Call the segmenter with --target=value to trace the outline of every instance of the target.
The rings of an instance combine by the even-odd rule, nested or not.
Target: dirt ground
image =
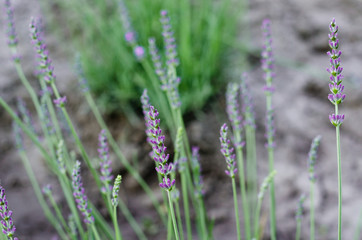
[[[334,16],[340,28],[339,35],[341,44],[345,91],[347,96],[345,101],[341,106],[341,112],[347,116],[341,130],[343,198],[343,239],[352,239],[362,207],[362,193],[360,189],[362,185],[362,129],[359,124],[362,117],[362,28],[362,0],[333,1],[323,0],[277,0],[271,1],[257,0],[249,2],[250,10],[246,18],[250,22],[251,38],[255,48],[262,45],[260,24],[264,18],[271,18],[276,68],[274,103],[275,108],[276,138],[275,167],[278,173],[275,179],[276,188],[278,239],[283,240],[294,239],[295,229],[294,217],[296,205],[300,195],[309,191],[307,156],[312,139],[318,134],[322,135],[321,147],[316,166],[317,177],[315,202],[317,239],[323,240],[336,239],[338,194],[337,187],[337,168],[334,127],[329,123],[328,115],[333,112],[333,107],[328,100],[328,74],[325,70],[330,63],[327,56],[328,26]],[[222,101],[217,101],[214,107],[208,106],[203,113],[189,121],[187,129],[192,144],[200,147],[206,194],[206,206],[209,216],[215,219],[214,239],[235,239],[234,219],[231,186],[223,171],[225,163],[219,151],[219,128],[226,118],[222,110]],[[37,201],[15,148],[11,130],[11,119],[4,110],[0,108],[0,153],[0,180],[6,191],[10,207],[14,212],[14,219],[20,238],[41,240],[56,239],[55,232],[47,222]],[[76,79],[71,65],[73,57],[68,55],[64,49],[64,43],[60,43],[55,36],[47,35],[47,40],[57,76],[57,83],[62,92],[67,95],[72,116],[91,156],[96,157],[97,134],[100,130],[76,88]],[[128,159],[137,155],[141,172],[148,182],[158,191],[157,180],[149,169],[153,169],[152,162],[147,156],[148,147],[145,141],[143,122],[130,126],[122,116],[109,116],[108,121]],[[23,65],[27,76],[36,84],[34,76],[34,53],[28,37],[28,28],[30,16],[38,16],[41,11],[37,0],[14,0],[15,14]],[[5,29],[0,27],[0,58],[0,95],[14,107],[18,96],[30,103],[30,99],[16,74],[5,39]],[[255,65],[250,72],[250,83],[254,96],[258,130],[257,137],[258,143],[257,150],[258,164],[260,176],[267,175],[267,154],[264,143],[265,98],[262,89],[264,84],[260,65]],[[113,169],[125,175],[121,196],[139,222],[150,221],[155,214],[150,203],[132,179],[127,176],[115,160]],[[28,154],[40,183],[56,183],[45,167],[40,154],[31,144],[27,144]],[[302,233],[304,239],[308,238],[309,200],[305,205],[305,215]],[[126,239],[135,239],[125,221],[121,219],[120,223]],[[90,188],[86,188],[92,200],[97,201],[96,193]],[[161,228],[160,233],[155,235],[150,234],[150,239],[164,239]],[[55,199],[61,203],[64,199],[55,190]],[[227,66],[235,72],[238,66]],[[5,21],[1,17],[1,27]],[[263,212],[267,213],[267,203]],[[251,60],[256,58],[250,55]]]

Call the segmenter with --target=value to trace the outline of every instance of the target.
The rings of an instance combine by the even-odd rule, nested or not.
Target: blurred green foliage
[[[177,70],[181,78],[180,90],[183,111],[193,111],[201,108],[205,103],[225,82],[220,75],[223,64],[231,47],[227,43],[234,42],[239,18],[244,11],[242,1],[222,0],[218,1],[212,0],[124,0],[124,4],[127,8],[132,26],[137,35],[138,44],[144,47],[147,53],[147,59],[141,64],[136,58],[133,53],[132,47],[127,44],[124,37],[125,33],[121,20],[119,0],[56,0],[48,5],[53,11],[52,26],[61,30],[63,36],[69,36],[73,48],[80,53],[85,74],[89,81],[92,92],[96,95],[101,106],[108,111],[119,109],[129,113],[136,102],[138,104],[143,88],[148,88],[151,100],[157,106],[162,99],[149,78],[156,78],[152,68],[152,61],[148,53],[148,41],[149,37],[155,37],[159,49],[163,49],[162,28],[159,20],[161,9],[168,9],[173,27],[175,33],[180,64]],[[160,50],[161,55],[165,52]]]

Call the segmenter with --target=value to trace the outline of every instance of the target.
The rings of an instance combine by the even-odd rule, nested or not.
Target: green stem
[[[248,125],[246,127],[245,125],[246,139],[246,145],[247,167],[247,183],[248,183],[247,187],[249,194],[250,212],[254,213],[255,211],[257,200],[257,191],[258,185],[257,170],[256,149],[255,130],[252,126]],[[251,222],[253,222],[253,214],[251,214]]]
[[[362,211],[361,209],[360,213],[357,226],[354,236],[354,240],[359,240],[360,238],[360,234],[362,226]]]
[[[237,161],[239,177],[241,192],[243,211],[244,215],[245,235],[247,240],[251,240],[251,233],[249,209],[248,198],[247,200],[245,181],[244,165],[243,156],[243,148],[239,146],[236,149]],[[237,142],[241,142],[241,132],[239,131],[235,131],[235,135],[234,133],[236,143]]]
[[[337,154],[338,174],[338,240],[341,240],[341,235],[342,235],[341,231],[342,231],[341,225],[342,221],[342,185],[341,166],[341,160],[340,141],[340,126],[337,126],[336,129],[336,142]],[[335,104],[335,114],[338,115],[338,106],[339,105]]]
[[[53,207],[58,218],[62,224],[64,229],[69,233],[70,236],[71,234],[71,232],[62,214],[61,210],[60,210],[58,205],[54,199],[52,194],[50,193],[46,195],[49,197],[50,202]]]
[[[300,240],[301,230],[301,218],[298,218],[297,221],[296,235],[295,240]]]
[[[174,211],[174,209],[171,198],[170,191],[167,191],[169,204],[169,207],[171,215],[173,226],[175,237],[176,240],[179,240],[179,235],[177,225],[176,219]]]
[[[208,239],[208,234],[206,224],[206,217],[205,208],[204,206],[202,197],[199,197],[198,199],[199,217],[201,226],[202,238],[204,239]]]
[[[241,240],[241,232],[239,218],[238,201],[236,187],[235,179],[233,176],[232,180],[232,184],[233,194],[234,204],[235,216],[236,222],[237,238],[239,240]]]
[[[261,211],[261,207],[263,199],[264,198],[258,198],[257,206],[256,208],[254,222],[255,220],[254,225],[254,238],[255,240],[259,240],[259,234],[260,230],[259,225],[259,220]]]
[[[183,200],[184,210],[186,224],[187,238],[190,240],[192,239],[192,233],[191,222],[189,206],[188,198],[187,181],[184,171],[181,174],[181,183]]]
[[[311,182],[310,185],[310,239],[313,240],[315,239],[315,223],[314,206],[314,182]]]
[[[113,208],[113,214],[112,218],[115,231],[115,234],[116,240],[122,240],[122,237],[120,232],[119,229],[117,217],[117,208],[115,205]]]
[[[176,202],[175,200],[176,213],[178,225],[179,230],[180,234],[180,238],[183,240],[184,240],[183,226],[182,224],[181,213],[180,208],[177,200],[177,202]]]
[[[95,226],[94,221],[91,225],[92,231],[94,235],[95,239],[96,240],[101,240],[101,239],[97,230]]]

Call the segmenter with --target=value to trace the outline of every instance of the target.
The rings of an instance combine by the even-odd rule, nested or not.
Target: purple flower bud
[[[5,190],[0,184],[0,218],[2,219],[0,222],[2,226],[2,232],[6,235],[8,239],[13,239],[16,229],[12,219],[12,211],[8,209],[8,202],[6,198],[5,191]],[[16,237],[14,240],[17,239]]]
[[[54,98],[53,103],[59,107],[61,107],[61,108],[65,106],[66,101],[67,103],[67,98],[68,97],[64,96],[57,99],[55,99]]]
[[[84,222],[87,224],[91,224],[94,222],[94,218],[91,213],[93,211],[89,208],[88,204],[88,200],[86,195],[85,194],[85,190],[83,187],[83,185],[80,173],[80,162],[77,160],[75,165],[73,169],[72,178],[73,195],[77,204],[79,211],[83,214],[84,218]]]
[[[42,190],[42,193],[46,195],[51,195],[52,193],[52,188],[51,184],[48,184],[44,186]]]
[[[140,46],[136,46],[134,49],[134,53],[138,60],[140,60],[145,56],[145,52],[144,48]]]
[[[133,32],[126,32],[125,36],[125,40],[129,43],[134,43],[136,41],[135,37],[135,33]]]
[[[309,179],[311,182],[315,182],[316,179],[315,174],[314,168],[318,150],[320,144],[321,136],[318,136],[313,139],[308,157],[309,173]]]
[[[132,45],[136,43],[136,35],[133,29],[131,24],[131,20],[129,15],[127,7],[124,2],[123,0],[119,0],[119,3],[120,17],[123,27],[124,31],[126,32],[125,35],[125,39],[128,43]]]
[[[164,177],[163,180],[163,182],[159,184],[160,187],[166,190],[171,191],[175,184],[175,179],[171,180],[170,178]]]
[[[230,147],[230,140],[228,139],[227,138],[228,127],[227,127],[226,123],[224,123],[221,128],[220,131],[220,136],[221,152],[224,156],[227,164],[227,169],[225,172],[226,174],[232,178],[234,178],[237,171],[235,158],[235,154],[233,154],[234,150],[234,149]]]
[[[336,127],[340,126],[343,123],[345,115],[344,117],[343,113],[342,115],[331,114],[330,116],[329,114],[329,119],[332,124]]]
[[[113,179],[111,164],[111,161],[109,157],[109,150],[107,138],[106,134],[106,130],[102,130],[99,135],[99,146],[98,151],[100,160],[100,171],[102,176],[100,178],[103,184],[102,193],[106,193],[111,191],[112,189],[111,182]]]

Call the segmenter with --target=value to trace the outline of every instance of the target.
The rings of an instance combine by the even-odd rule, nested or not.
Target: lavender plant
[[[330,67],[326,70],[331,74],[330,79],[329,88],[331,92],[328,96],[328,98],[335,108],[335,113],[329,116],[330,121],[336,128],[336,143],[337,155],[338,177],[338,240],[340,240],[342,233],[341,234],[342,228],[341,226],[342,222],[342,197],[341,166],[341,158],[340,135],[340,126],[343,122],[344,118],[344,114],[339,114],[338,107],[340,103],[342,103],[345,98],[345,94],[343,93],[344,87],[342,84],[343,75],[341,75],[343,69],[340,65],[340,61],[341,51],[339,50],[338,29],[335,19],[332,20],[329,26],[330,33],[329,34],[329,45],[331,49],[327,53],[330,58]]]
[[[301,230],[302,219],[303,213],[304,208],[303,207],[304,202],[306,198],[304,194],[302,194],[299,199],[295,215],[296,221],[297,222],[296,235],[295,239],[298,240],[300,240]]]
[[[274,121],[272,99],[272,95],[274,88],[272,85],[272,81],[274,76],[273,67],[273,62],[272,41],[270,25],[270,20],[266,18],[263,22],[262,27],[264,34],[264,42],[262,54],[262,68],[264,72],[264,78],[266,82],[264,89],[266,97],[266,108],[267,112],[266,123],[266,135],[267,141],[266,146],[268,150],[269,166],[269,172],[271,173],[274,169],[274,146],[275,148],[274,137],[275,132],[274,125]],[[276,213],[275,206],[276,208],[275,199],[275,191],[274,180],[272,180],[270,186],[270,222],[271,236],[272,240],[276,240]]]

